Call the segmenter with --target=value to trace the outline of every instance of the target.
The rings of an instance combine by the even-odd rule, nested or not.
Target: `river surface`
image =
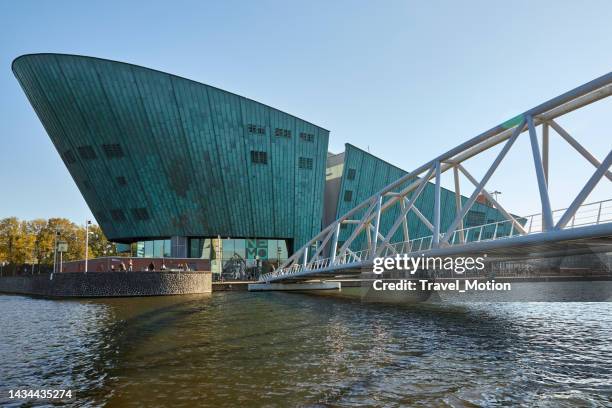
[[[8,399],[8,389],[71,389],[77,396],[63,403],[73,406],[209,406],[213,407],[230,406],[420,406],[424,407],[525,406],[610,406],[612,402],[612,303],[557,303],[375,304],[341,296],[322,296],[292,293],[220,292],[210,295],[88,300],[50,300],[0,294],[0,406],[18,406],[25,402]],[[51,403],[29,401],[28,406]]]

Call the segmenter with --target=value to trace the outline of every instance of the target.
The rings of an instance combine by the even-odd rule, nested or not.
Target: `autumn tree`
[[[12,265],[34,264],[39,265],[53,265],[54,244],[57,240],[66,242],[68,246],[68,251],[62,255],[64,261],[83,259],[85,252],[85,226],[78,225],[65,218],[36,219],[28,221],[22,221],[15,217],[0,219],[0,261]],[[117,256],[116,245],[106,238],[98,225],[90,225],[89,230],[89,256],[92,258],[104,256]]]

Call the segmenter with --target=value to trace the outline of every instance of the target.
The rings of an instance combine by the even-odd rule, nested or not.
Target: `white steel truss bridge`
[[[540,255],[571,254],[612,251],[612,174],[609,170],[612,160],[612,149],[598,154],[591,153],[573,136],[557,123],[557,118],[612,95],[612,72],[605,75],[537,106],[473,138],[420,166],[387,186],[352,209],[325,228],[275,270],[261,276],[260,283],[288,282],[340,276],[359,272],[371,266],[375,257],[403,255],[452,256],[485,253],[504,258],[520,255],[536,256]],[[508,211],[484,188],[518,138],[524,135],[530,139],[531,152],[525,155],[530,158],[526,164],[534,167],[541,206],[540,213],[527,216],[515,216]],[[549,152],[549,135],[551,128],[593,166],[593,173],[567,208],[556,210],[551,209],[548,182]],[[505,219],[498,222],[464,228],[463,219],[481,193]],[[453,171],[455,190],[455,217],[446,230],[441,230],[441,173]],[[463,162],[501,144],[501,149],[480,180],[476,179],[465,167]],[[414,204],[432,178],[435,185],[433,219],[427,219]],[[411,211],[432,231],[430,236],[411,239],[407,216]],[[599,183],[605,183],[604,188],[610,192],[610,199],[586,204],[585,200]],[[381,215],[393,208],[398,215],[387,232],[380,228]],[[466,202],[462,200],[459,180],[460,173],[475,187]],[[351,224],[355,226],[347,240],[339,244],[341,224]],[[353,251],[350,246],[361,234],[366,236],[367,248]],[[401,242],[393,242],[392,237],[401,235]],[[542,134],[540,147],[538,129]]]

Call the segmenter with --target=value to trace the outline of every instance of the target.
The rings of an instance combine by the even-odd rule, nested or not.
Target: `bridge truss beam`
[[[558,231],[573,225],[577,212],[588,195],[604,176],[612,182],[612,174],[608,170],[612,161],[610,152],[601,162],[555,121],[558,117],[612,95],[612,72],[535,107],[465,142],[415,169],[387,186],[352,209],[325,228],[291,256],[276,270],[264,276],[263,281],[281,280],[299,268],[301,272],[332,270],[352,259],[364,263],[385,252],[398,253],[398,249],[404,253],[414,251],[416,242],[420,239],[418,251],[422,250],[423,238],[411,239],[407,219],[410,211],[414,212],[432,232],[429,244],[429,250],[442,249],[452,246],[468,245],[463,219],[481,193],[505,218],[511,227],[510,237]],[[520,135],[526,131],[529,135],[533,160],[538,184],[541,204],[541,229],[534,225],[535,216],[521,217],[527,221],[523,224],[502,207],[484,188]],[[562,215],[556,224],[548,195],[549,161],[549,126],[553,129],[588,161],[597,168],[595,172]],[[440,233],[440,178],[442,173],[453,169],[455,185],[456,216],[444,233]],[[505,142],[504,146],[479,182],[466,169],[463,162]],[[415,205],[416,200],[431,178],[435,178],[435,196],[432,221],[428,220]],[[466,203],[462,206],[459,178],[461,172],[475,188]],[[400,210],[388,232],[381,231],[380,222],[382,214],[395,208]],[[337,249],[341,224],[354,224],[355,228],[345,242]],[[368,246],[365,250],[356,252],[349,247],[362,232],[367,235]],[[401,225],[404,241],[399,249],[391,240]],[[539,146],[537,135],[537,126],[542,126],[542,151]],[[312,246],[317,246],[310,258],[308,253]],[[499,238],[496,224],[493,240]],[[325,251],[329,251],[328,258],[320,258]],[[478,242],[482,239],[483,225],[478,236]],[[601,214],[603,202],[599,202],[599,210]],[[598,214],[597,225],[602,220]]]

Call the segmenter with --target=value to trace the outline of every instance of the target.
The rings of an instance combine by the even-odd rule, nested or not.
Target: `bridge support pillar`
[[[301,291],[324,290],[341,290],[341,282],[322,281],[320,282],[311,282],[289,283],[254,283],[248,285],[248,291]]]

